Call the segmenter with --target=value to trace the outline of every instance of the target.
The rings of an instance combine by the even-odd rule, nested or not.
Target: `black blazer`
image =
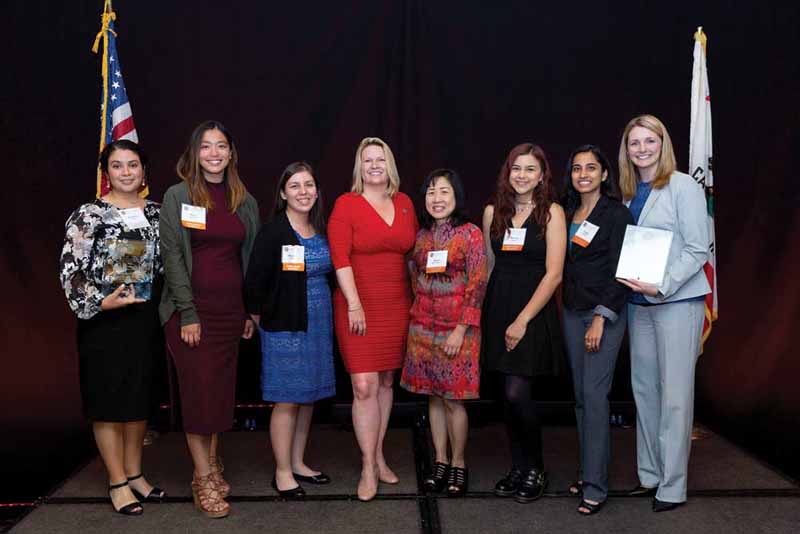
[[[283,271],[281,261],[281,246],[286,245],[300,245],[286,214],[282,213],[263,226],[256,237],[251,254],[244,285],[246,313],[260,315],[260,327],[266,331],[307,331],[308,324],[307,309],[307,272]]]
[[[618,314],[627,301],[630,289],[615,280],[615,274],[627,224],[634,224],[632,215],[626,206],[619,202],[602,195],[587,220],[600,228],[589,245],[585,248],[573,243],[565,258],[562,296],[564,306],[571,310],[591,310],[601,306]],[[572,215],[568,223],[572,223]],[[600,313],[609,318],[616,319]]]

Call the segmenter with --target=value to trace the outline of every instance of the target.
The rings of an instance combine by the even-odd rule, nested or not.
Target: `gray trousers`
[[[682,502],[686,501],[688,464],[693,421],[695,366],[699,352],[704,316],[704,301],[685,301],[652,306],[629,305],[628,317],[630,342],[632,387],[637,410],[637,469],[640,484],[647,487],[658,487],[657,499],[668,502]]]
[[[578,478],[583,481],[583,496],[593,501],[602,502],[608,497],[608,465],[610,460],[609,397],[616,363],[626,326],[626,308],[622,310],[614,324],[606,320],[598,352],[586,352],[584,342],[584,336],[594,317],[593,311],[571,311],[565,308],[563,315],[564,337],[572,372],[575,398],[575,410],[580,450]]]

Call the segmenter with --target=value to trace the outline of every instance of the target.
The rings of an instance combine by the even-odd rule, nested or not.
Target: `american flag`
[[[106,0],[102,21],[101,29],[95,41],[93,51],[97,53],[100,40],[103,39],[103,57],[102,68],[103,92],[101,98],[101,133],[99,149],[101,152],[107,143],[120,139],[127,139],[138,143],[138,136],[134,123],[130,104],[123,79],[121,67],[116,47],[116,34],[114,30],[114,22],[116,15],[112,9],[110,0]],[[106,177],[98,169],[97,190],[97,197],[101,197],[110,191],[110,185]],[[140,193],[143,197],[147,195],[147,188]]]

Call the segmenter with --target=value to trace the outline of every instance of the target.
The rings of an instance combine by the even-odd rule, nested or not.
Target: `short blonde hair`
[[[395,161],[392,151],[386,142],[377,137],[366,137],[360,143],[356,151],[353,172],[353,181],[351,191],[360,194],[364,192],[364,183],[361,168],[362,163],[361,158],[363,150],[368,146],[378,146],[383,149],[386,161],[389,181],[387,188],[388,196],[393,197],[399,190],[400,184],[400,180]]]
[[[659,119],[652,115],[645,114],[634,118],[626,125],[620,144],[618,160],[619,165],[620,185],[625,200],[635,197],[639,175],[638,171],[628,155],[627,145],[630,132],[635,127],[643,127],[658,135],[661,140],[661,150],[656,170],[656,176],[652,183],[652,187],[659,189],[668,184],[671,175],[676,169],[676,161],[671,139],[665,126]]]

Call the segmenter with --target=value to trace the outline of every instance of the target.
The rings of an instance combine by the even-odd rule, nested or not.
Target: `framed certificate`
[[[663,281],[670,249],[673,237],[673,233],[669,231],[639,226],[627,225],[616,273],[616,277],[635,280],[642,282],[660,286]]]

